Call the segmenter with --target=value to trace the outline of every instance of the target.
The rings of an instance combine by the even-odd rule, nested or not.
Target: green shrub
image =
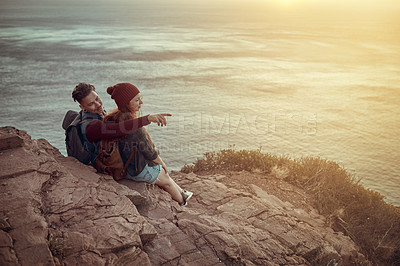
[[[182,168],[181,172],[213,172],[221,170],[258,172],[265,173],[266,177],[274,167],[286,170],[285,180],[305,190],[313,196],[315,206],[319,212],[327,217],[336,219],[335,228],[350,236],[360,247],[369,260],[378,265],[400,265],[400,213],[399,208],[385,202],[382,196],[377,192],[363,188],[356,179],[337,163],[319,158],[309,157],[294,159],[262,153],[260,149],[255,151],[227,149],[216,152],[209,152],[204,154],[204,158],[200,158],[192,165],[186,165]]]

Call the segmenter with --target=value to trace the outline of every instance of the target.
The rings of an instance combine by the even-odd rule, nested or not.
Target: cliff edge
[[[304,192],[278,179],[268,179],[260,175],[243,172],[228,172],[202,175],[172,172],[171,177],[184,188],[195,192],[187,207],[181,207],[170,198],[169,194],[157,187],[125,180],[116,183],[110,176],[99,174],[90,166],[83,165],[73,158],[65,157],[44,139],[32,140],[26,132],[10,127],[1,127],[0,132],[0,230],[0,265],[217,265],[345,265],[365,262],[364,257],[350,238],[330,228],[326,219],[308,204],[309,196]]]

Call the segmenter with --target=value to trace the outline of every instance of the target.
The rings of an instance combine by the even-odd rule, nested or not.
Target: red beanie
[[[118,107],[118,109],[120,109],[129,104],[129,103],[140,91],[133,85],[129,83],[120,83],[115,85],[107,88],[107,93],[111,95],[111,97],[116,103]]]

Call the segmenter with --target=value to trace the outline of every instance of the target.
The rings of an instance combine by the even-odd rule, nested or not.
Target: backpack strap
[[[82,111],[79,112],[79,113],[70,110],[70,111],[67,112],[72,114],[75,113],[75,118],[71,121],[69,123],[67,127],[65,129],[67,133],[72,127],[76,127],[79,138],[82,144],[84,141],[84,140],[82,132],[80,125],[84,122],[89,120],[91,119],[88,119],[82,120]],[[68,141],[68,134],[66,134],[66,141]],[[64,124],[63,122],[63,126],[64,128]]]
[[[136,147],[135,147],[134,151],[132,151],[129,157],[124,166],[123,171],[125,172],[130,162],[135,155],[137,150]]]
[[[75,119],[71,124],[77,127],[78,134],[80,139],[83,144],[84,141],[83,134],[81,126],[83,125],[83,123],[90,121],[90,122],[94,120],[94,118],[90,117],[85,117],[85,119],[83,119],[83,111],[81,110],[78,115]]]
[[[84,120],[83,116],[83,112],[82,109],[79,113],[79,119],[77,124],[83,124],[85,122],[94,120],[95,118],[90,116],[86,116]]]

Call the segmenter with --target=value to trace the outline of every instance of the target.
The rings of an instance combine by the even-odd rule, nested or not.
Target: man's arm
[[[156,115],[149,115],[141,117],[135,119],[127,120],[120,122],[105,122],[100,120],[96,120],[92,121],[87,125],[86,130],[86,137],[89,142],[95,142],[104,139],[116,138],[119,137],[124,136],[138,129],[151,123],[151,122],[156,123],[160,126],[167,125],[165,116],[172,116],[169,114],[158,114]]]

